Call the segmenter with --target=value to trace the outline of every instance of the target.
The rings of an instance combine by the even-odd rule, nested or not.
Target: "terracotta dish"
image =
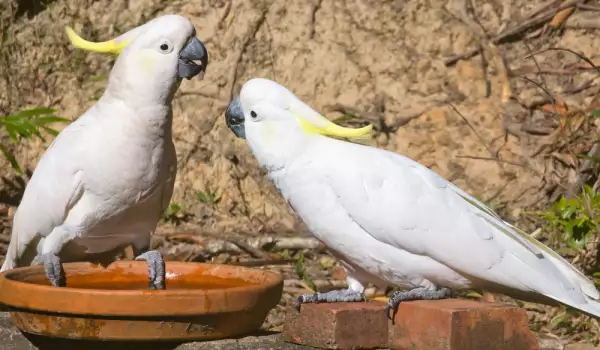
[[[19,268],[0,273],[0,302],[10,306],[12,321],[22,332],[45,337],[91,340],[130,341],[171,341],[210,340],[244,335],[258,330],[271,309],[277,305],[282,295],[283,283],[281,276],[273,272],[227,265],[175,262],[166,262],[167,278],[165,291],[149,290],[147,264],[143,261],[118,261],[106,267],[89,263],[63,263],[68,287],[60,288],[52,287],[46,279],[41,266]]]

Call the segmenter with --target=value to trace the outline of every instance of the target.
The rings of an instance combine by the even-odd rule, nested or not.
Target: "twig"
[[[551,19],[560,11],[578,4],[586,0],[572,0],[566,2],[554,9],[544,12],[537,17],[531,18],[512,28],[507,29],[493,38],[491,41],[494,44],[498,44],[505,39],[518,34],[529,29],[530,28],[541,24]],[[446,66],[450,66],[462,59],[467,59],[472,57],[478,53],[479,49],[472,49],[464,53],[447,58],[444,62]]]
[[[578,4],[577,7],[578,8],[582,10],[592,11],[596,11],[596,12],[600,11],[600,7],[598,6],[583,4]]]
[[[555,6],[559,5],[562,0],[552,0],[547,3],[539,5],[530,13],[525,17],[530,18],[535,16]]]
[[[452,103],[448,102],[448,104],[463,120],[474,133],[476,136],[484,146],[488,152],[489,152],[492,157],[496,158],[496,154],[492,151],[484,140],[479,134],[476,130],[471,124],[458,110]]]
[[[529,134],[540,136],[551,135],[554,131],[554,129],[545,127],[529,125],[522,125],[521,130]]]
[[[587,63],[594,69],[600,72],[600,68],[596,66],[592,60],[581,54],[571,49],[567,48],[557,47],[552,47],[554,48],[549,48],[538,51],[534,53],[530,53],[530,55],[525,57],[527,58],[549,51],[563,51],[571,53],[575,55]]]
[[[536,238],[543,232],[541,228],[537,228],[535,231],[530,234],[530,237],[535,238]]]
[[[241,46],[237,52],[233,67],[232,67],[228,81],[230,85],[228,94],[227,101],[229,101],[233,98],[234,92],[235,84],[237,80],[237,75],[238,67],[242,60],[244,54],[251,41],[256,35],[264,22],[265,22],[268,9],[264,9],[260,14],[258,18],[253,22],[250,28],[244,38]]]
[[[524,168],[530,170],[534,172],[539,176],[543,176],[540,172],[533,168],[529,166],[522,164],[514,162],[502,160],[503,159],[474,156],[470,156],[466,155],[464,156],[458,155],[455,157],[460,158],[474,159],[477,160],[494,161]]]
[[[326,246],[316,238],[312,237],[280,237],[277,235],[283,235],[287,233],[275,233],[272,235],[250,236],[246,233],[230,232],[223,236],[226,237],[243,237],[242,245],[250,247],[250,249],[254,249],[271,252],[280,252],[286,250],[300,250],[302,249],[315,250],[319,252],[326,250]],[[194,244],[214,252],[230,252],[239,253],[245,251],[242,247],[237,245],[242,239],[242,238],[230,241],[214,237],[210,237],[205,234],[201,234],[198,229],[182,229],[162,227],[156,230],[155,239],[161,236],[166,240],[190,244]]]
[[[584,183],[585,183],[589,180],[591,176],[588,172],[593,168],[595,164],[591,159],[585,159],[581,162],[581,166],[577,170],[577,174],[573,183],[569,186],[569,190],[565,196],[569,199],[579,194]],[[600,142],[596,142],[592,147],[588,153],[587,156],[591,158],[596,158],[600,157]]]
[[[218,96],[201,91],[189,91],[184,92],[179,92],[176,97],[177,98],[179,98],[187,96],[201,96],[206,98],[218,100],[219,98]]]
[[[247,239],[247,243],[253,247],[273,252],[283,251],[287,249],[291,250],[308,249],[320,251],[325,251],[326,247],[324,244],[315,238],[311,237],[279,237],[261,236],[259,237],[251,237]]]
[[[538,72],[541,71],[541,68],[538,61],[533,53],[530,46],[527,42],[527,40],[523,40],[525,41],[523,42],[529,54],[526,58],[531,58],[534,63],[535,67],[537,68]],[[550,90],[549,89],[547,85],[546,79],[542,76],[541,79],[546,91]]]
[[[240,240],[232,239],[228,239],[227,241],[232,243],[236,245],[241,249],[250,254],[252,257],[261,259],[266,260],[276,260],[273,257],[266,252],[251,246]]]
[[[387,124],[384,119],[385,105],[383,101],[383,97],[379,97],[375,102],[374,111],[369,113],[360,111],[353,107],[338,103],[326,106],[323,108],[331,112],[338,112],[344,114],[351,115],[364,120],[368,121],[374,125],[374,129],[385,134],[389,137],[389,134],[396,132],[399,128],[404,126],[413,120],[428,112],[430,110],[448,102],[442,101],[435,103],[431,106],[419,112],[402,117],[390,124]]]
[[[527,77],[523,76],[521,78],[535,85],[545,92],[550,99],[550,100],[553,104],[553,105],[555,104],[556,100],[552,94],[545,88],[539,83]]]
[[[233,262],[229,264],[234,265],[248,267],[260,267],[274,265],[284,265],[289,264],[294,262],[294,260],[286,259],[264,259],[262,260],[249,260],[247,261]]]
[[[509,78],[510,72],[508,65],[504,56],[495,44],[490,41],[489,40],[488,45],[492,54],[495,58],[496,64],[502,83],[502,98],[501,102],[505,103],[509,101],[512,97],[512,89]]]
[[[311,21],[309,33],[309,39],[313,39],[315,34],[316,20],[316,14],[320,9],[322,4],[322,0],[315,0],[313,1],[313,5],[311,8]]]
[[[523,66],[518,68],[511,70],[511,76],[517,76],[527,74],[563,75],[573,75],[579,73],[584,70],[588,70],[591,68],[579,68],[577,67],[569,69],[566,68],[562,69],[548,68],[538,69],[533,66]]]
[[[485,87],[485,98],[489,97],[491,90],[491,83],[488,74],[488,63],[485,54],[485,47],[489,46],[491,49],[491,45],[488,46],[489,38],[481,24],[473,18],[472,4],[470,0],[455,0],[450,2],[454,4],[451,13],[462,22],[463,22],[470,31],[479,38],[480,42],[479,48],[481,57],[481,65]]]
[[[217,23],[218,23],[217,26],[218,29],[222,29],[223,28],[223,24],[225,20],[229,14],[232,7],[232,0],[230,0],[225,4],[225,8]]]
[[[325,292],[336,289],[344,289],[349,287],[346,281],[332,280],[312,280],[313,283],[318,292]],[[305,284],[307,283],[303,281],[298,279],[285,279],[284,282],[284,288],[289,287],[304,287],[307,289],[313,291]]]
[[[576,14],[571,17],[565,24],[565,28],[576,29],[600,29],[600,25],[596,17],[578,16]]]
[[[548,88],[546,80],[543,75],[541,76],[544,87],[536,83],[532,80],[526,77],[522,77],[525,79],[537,85],[551,97],[551,101],[553,110],[556,115],[559,115],[556,105],[556,98],[554,98],[554,96],[549,93],[549,88]],[[524,43],[530,55],[529,54],[528,59],[530,56],[539,72],[540,71],[542,71],[539,64],[529,45],[525,39]]]

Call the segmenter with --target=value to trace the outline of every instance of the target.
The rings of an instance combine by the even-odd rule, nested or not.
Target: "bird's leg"
[[[405,301],[420,300],[438,300],[450,298],[452,294],[451,289],[444,287],[437,289],[430,289],[422,287],[419,287],[408,291],[397,291],[393,292],[389,299],[388,305],[387,305],[385,310],[387,317],[393,321],[396,313],[401,302]],[[393,315],[389,312],[393,309]]]
[[[62,287],[66,286],[66,278],[59,257],[53,253],[47,253],[45,254],[37,255],[31,263],[32,266],[37,265],[43,265],[46,276],[53,286],[58,287]]]
[[[346,302],[358,302],[367,300],[363,293],[355,291],[349,288],[350,289],[338,290],[334,290],[324,293],[317,292],[313,294],[305,294],[298,297],[296,301],[296,309],[299,310],[302,303],[323,303]]]
[[[298,297],[296,301],[296,309],[300,311],[301,304],[306,303],[324,303],[347,302],[356,302],[367,301],[367,297],[363,294],[364,288],[360,282],[349,276],[347,278],[349,288],[344,290],[334,290],[324,293],[317,292],[313,294],[305,294]]]
[[[164,260],[161,254],[156,250],[151,250],[136,256],[134,260],[142,260],[146,261],[148,265],[149,279],[149,289],[156,289],[160,290],[165,289],[165,276],[166,278],[165,264]]]
[[[53,286],[60,287],[66,286],[66,276],[63,269],[58,255],[66,245],[76,237],[77,237],[80,232],[77,228],[80,226],[64,224],[53,228],[49,235],[44,238],[39,253],[32,261],[30,265],[43,265],[46,276]]]

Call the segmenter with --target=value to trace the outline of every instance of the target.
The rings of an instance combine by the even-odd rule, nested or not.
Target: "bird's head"
[[[237,137],[246,138],[254,153],[261,163],[270,162],[275,158],[289,157],[301,150],[310,140],[321,135],[342,138],[359,138],[371,132],[372,125],[356,129],[343,127],[330,121],[298,98],[293,93],[283,86],[271,80],[259,78],[255,78],[246,82],[243,86],[238,97],[232,100],[227,109],[225,115],[227,125]]]
[[[165,15],[156,18],[111,40],[103,42],[90,42],[83,39],[69,27],[66,28],[68,36],[74,47],[89,51],[114,54],[119,55],[110,74],[108,89],[117,94],[134,94],[141,98],[162,100],[168,103],[183,78],[190,79],[196,76],[202,79],[208,65],[208,53],[204,45],[195,35],[195,27],[187,18],[177,15]]]

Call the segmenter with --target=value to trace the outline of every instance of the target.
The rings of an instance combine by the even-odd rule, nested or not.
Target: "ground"
[[[466,1],[321,0],[305,1],[269,0],[190,0],[186,1],[142,0],[119,1],[103,0],[12,0],[0,5],[0,25],[4,33],[0,50],[0,113],[4,115],[31,107],[53,107],[65,118],[75,119],[101,97],[114,57],[73,50],[63,29],[68,24],[88,40],[105,41],[158,15],[175,12],[191,19],[210,54],[210,64],[204,80],[183,81],[174,103],[174,137],[178,158],[178,173],[172,203],[154,243],[173,259],[237,263],[248,252],[254,264],[282,271],[287,280],[283,303],[266,319],[265,328],[279,329],[281,309],[314,283],[320,288],[344,285],[335,263],[323,250],[309,248],[309,233],[265,176],[242,139],[237,139],[225,125],[224,108],[248,78],[266,77],[277,81],[332,119],[344,116],[347,124],[374,123],[377,132],[369,144],[410,156],[492,206],[507,220],[522,223],[530,233],[537,227],[523,218],[523,211],[546,206],[577,181],[580,162],[572,153],[588,153],[593,145],[586,138],[559,147],[555,145],[569,115],[588,136],[598,132],[598,119],[580,117],[596,106],[597,74],[575,54],[559,51],[536,52],[551,47],[567,48],[596,61],[600,40],[590,20],[598,8],[589,0],[586,8],[551,13],[540,25],[524,26],[532,16],[560,6],[562,1],[551,1],[552,7],[540,0],[489,1],[468,6]],[[1,160],[4,182],[0,196],[0,217],[7,242],[12,218],[25,180]],[[598,340],[576,331],[555,330],[547,321],[556,315],[556,310],[531,306],[530,311],[534,329],[578,341]],[[22,167],[32,170],[52,138],[36,139],[11,147]],[[268,240],[295,236],[288,248],[266,253]],[[482,52],[446,65],[447,58],[484,47]],[[595,320],[582,330],[597,335],[600,328]],[[506,29],[519,28],[508,36]],[[559,16],[570,15],[564,23]]]

